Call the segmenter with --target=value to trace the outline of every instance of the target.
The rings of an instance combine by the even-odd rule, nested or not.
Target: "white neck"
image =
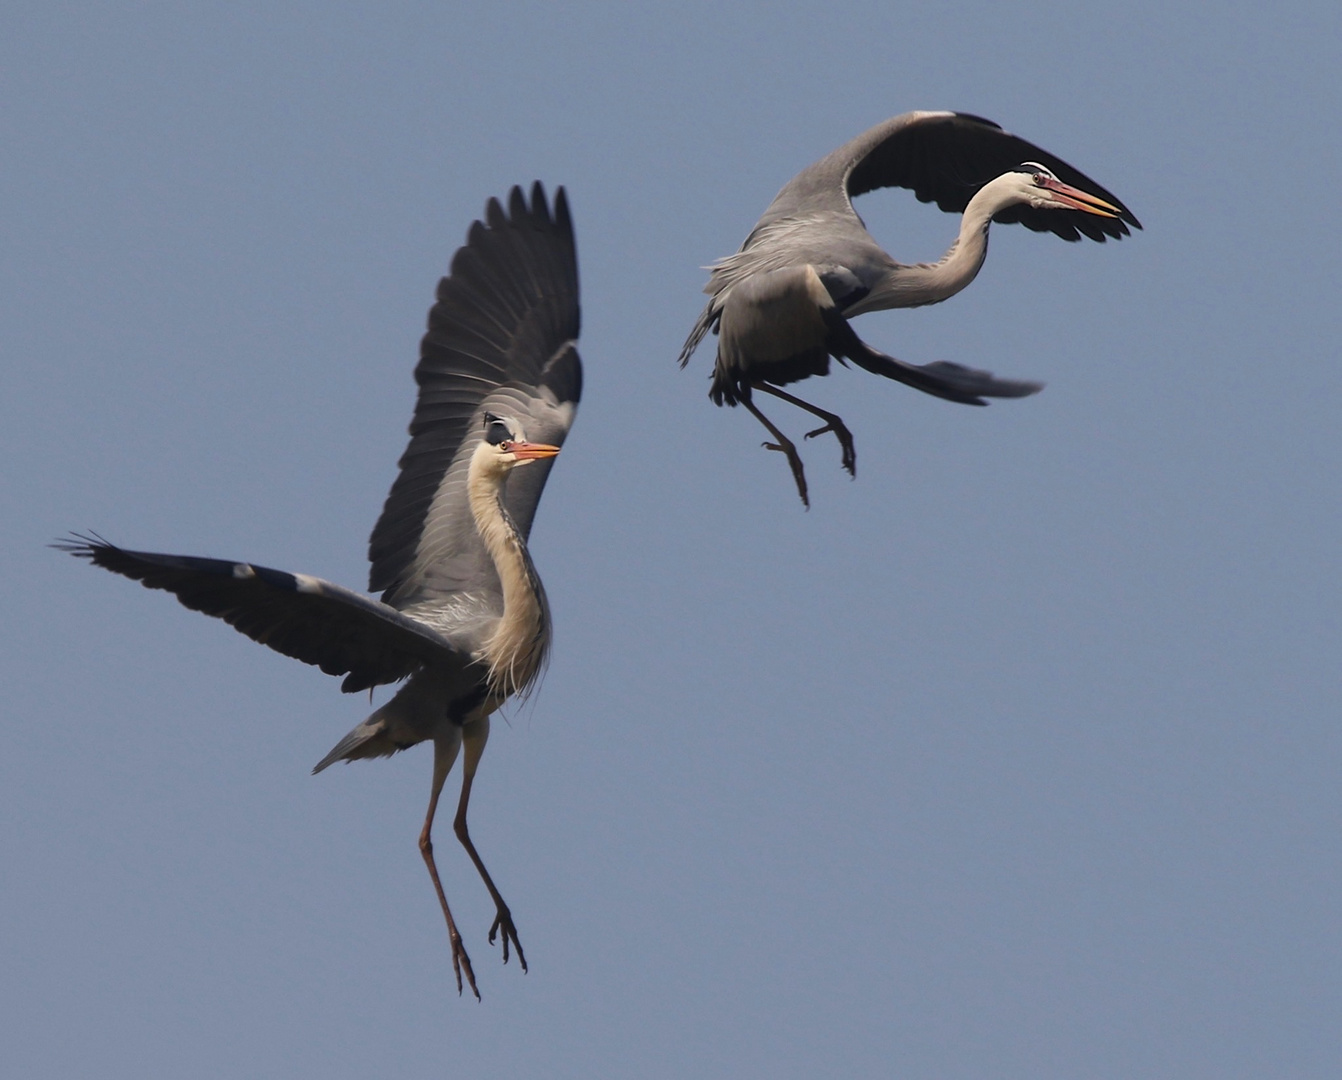
[[[973,281],[986,259],[989,229],[994,213],[1019,200],[1014,173],[994,179],[978,191],[968,204],[963,214],[958,237],[939,261],[933,264],[895,265],[869,295],[846,314],[892,307],[907,307],[938,303],[956,294]]]
[[[468,484],[469,502],[478,532],[493,562],[503,589],[503,611],[494,633],[484,647],[484,659],[489,663],[491,682],[499,700],[524,690],[540,670],[546,647],[547,615],[544,594],[521,537],[502,502],[503,483],[507,475],[490,475],[479,469],[473,469]]]

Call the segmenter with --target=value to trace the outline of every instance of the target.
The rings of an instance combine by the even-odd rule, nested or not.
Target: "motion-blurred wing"
[[[500,593],[497,575],[474,527],[465,491],[469,460],[483,432],[485,411],[517,422],[519,437],[560,446],[572,423],[581,392],[582,370],[576,347],[580,317],[576,252],[566,194],[558,188],[552,215],[539,182],[532,189],[530,206],[519,188],[513,188],[506,213],[497,200],[488,202],[484,222],[475,221],[439,287],[415,375],[420,388],[408,447],[400,461],[400,471],[369,541],[370,588],[396,607],[458,591]],[[504,495],[510,512],[525,537],[552,462],[536,461],[514,469]]]
[[[1113,194],[1064,161],[1033,144],[1006,132],[993,122],[972,115],[949,112],[907,112],[866,131],[799,174],[783,189],[765,219],[781,217],[791,208],[804,205],[813,210],[848,206],[848,199],[879,188],[895,186],[911,189],[920,201],[936,203],[941,210],[961,214],[974,194],[987,182],[1029,160],[1044,165],[1062,181],[1104,199],[1120,209],[1120,218],[1035,209],[1019,205],[1002,210],[993,220],[1005,223],[1018,222],[1035,231],[1049,231],[1069,241],[1084,235],[1097,241],[1129,235],[1128,225],[1140,229],[1140,222]]]
[[[98,538],[76,536],[56,547],[153,588],[173,592],[184,606],[221,619],[254,640],[333,675],[347,675],[341,689],[350,692],[403,679],[427,662],[439,662],[457,652],[450,642],[430,628],[384,604],[321,579],[233,561],[123,550]],[[460,653],[463,665],[471,659]]]

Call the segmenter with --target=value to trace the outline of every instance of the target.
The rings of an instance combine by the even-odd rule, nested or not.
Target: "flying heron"
[[[171,591],[186,607],[212,615],[271,648],[343,678],[346,693],[408,679],[393,697],[345,736],[313,770],[318,773],[336,761],[386,756],[429,739],[435,745],[432,787],[419,845],[446,920],[459,994],[463,975],[478,1000],[477,982],[434,863],[431,830],[442,786],[462,749],[464,775],[453,828],[497,907],[489,942],[501,934],[504,963],[512,946],[524,971],[527,964],[512,916],[470,838],[466,819],[471,787],[489,732],[490,715],[511,697],[527,694],[544,666],[551,635],[550,611],[525,542],[550,468],[575,417],[583,375],[576,347],[580,318],[576,252],[566,194],[558,188],[552,214],[538,182],[528,203],[520,188],[512,189],[507,210],[492,198],[439,285],[415,375],[420,390],[400,470],[369,540],[370,591],[383,593],[380,601],[317,578],[240,562],[124,550],[98,537],[77,535],[56,546],[151,588]]]
[[[808,377],[828,374],[830,356],[936,396],[964,404],[986,405],[985,397],[1024,397],[1043,388],[1039,383],[995,378],[991,373],[943,361],[920,366],[906,363],[871,348],[858,337],[847,320],[864,312],[937,303],[967,287],[983,265],[991,222],[1018,222],[1035,231],[1049,231],[1065,240],[1120,238],[1141,224],[1112,194],[1063,161],[985,119],[959,112],[908,112],[873,127],[802,171],[784,186],[736,253],[713,263],[705,292],[711,296],[678,357],[683,368],[709,329],[719,336],[710,396],[717,405],[744,405],[774,437],[765,447],[785,454],[804,505],[810,506],[803,467],[795,446],[754,404],[752,391],[766,392],[816,415],[825,425],[806,434],[806,439],[831,431],[841,444],[843,468],[855,476],[855,452],[851,433],[840,418],[779,388]],[[958,237],[937,263],[899,264],[875,242],[852,206],[852,197],[890,186],[910,188],[919,200],[963,215]]]

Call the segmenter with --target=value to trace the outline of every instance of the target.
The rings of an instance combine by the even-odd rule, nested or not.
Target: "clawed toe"
[[[495,942],[501,930],[502,932],[502,957],[505,964],[509,961],[510,941],[512,946],[516,951],[519,963],[524,973],[528,970],[523,950],[514,924],[509,911],[505,908],[499,911],[487,937],[492,946]]]
[[[787,459],[790,468],[800,497],[805,507],[809,510],[808,488],[802,463],[794,445],[790,441],[782,444],[765,442],[761,444],[766,449],[783,453]]]
[[[453,933],[451,937],[452,953],[452,959],[459,996],[463,993],[463,968],[466,980],[477,1000],[480,1001],[480,994],[477,987],[470,960],[459,935]]]
[[[828,423],[805,434],[804,439],[810,439],[826,433],[833,433],[841,445],[841,459],[842,467],[855,477],[855,445],[851,433],[838,417],[833,417]]]

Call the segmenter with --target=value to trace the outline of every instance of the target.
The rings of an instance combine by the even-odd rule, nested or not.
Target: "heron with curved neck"
[[[1071,210],[1106,218],[1119,218],[1120,208],[1061,181],[1044,166],[1034,162],[1026,162],[986,183],[971,199],[962,216],[958,235],[941,259],[933,263],[901,264],[885,255],[890,266],[865,297],[846,307],[844,314],[849,317],[869,311],[937,304],[963,290],[976,278],[986,259],[990,227],[995,215],[1014,206],[1025,205],[1038,210]]]
[[[990,373],[946,361],[916,366],[874,350],[858,337],[847,320],[864,312],[939,303],[965,288],[981,271],[992,222],[1020,221],[1034,231],[1052,231],[1066,240],[1119,238],[1141,224],[1114,196],[1062,161],[985,120],[964,113],[907,113],[868,130],[797,175],[782,189],[737,253],[713,263],[705,290],[711,298],[681,349],[682,367],[708,331],[719,337],[709,394],[717,405],[745,406],[774,437],[763,445],[786,456],[803,503],[810,506],[805,476],[795,445],[754,405],[753,391],[764,391],[824,420],[807,438],[831,431],[841,444],[843,468],[854,475],[856,457],[851,433],[839,417],[780,388],[801,379],[828,374],[831,357],[957,403],[985,406],[987,397],[1018,398],[1040,391],[1040,383],[996,378]],[[921,199],[962,215],[958,236],[937,262],[907,264],[896,261],[872,238],[852,206],[851,197],[888,185],[912,188]]]
[[[468,834],[467,814],[472,784],[489,735],[490,715],[512,696],[527,694],[543,669],[551,638],[548,602],[522,535],[504,503],[505,484],[515,468],[559,455],[560,447],[519,439],[511,422],[486,411],[483,417],[485,433],[470,458],[466,487],[473,525],[491,560],[502,589],[502,610],[492,627],[485,626],[474,658],[478,672],[473,685],[461,686],[459,672],[451,667],[443,675],[428,669],[415,676],[395,697],[355,729],[313,771],[318,772],[338,760],[385,754],[430,737],[435,747],[430,801],[418,843],[448,926],[460,993],[463,969],[472,991],[479,996],[472,967],[454,919],[434,859],[431,831],[441,791],[460,751],[464,748],[463,779],[453,828],[496,905],[496,916],[487,937],[492,944],[501,932],[504,963],[512,945],[525,972],[527,964],[511,913]]]
[[[576,348],[580,319],[576,251],[566,194],[559,188],[552,211],[538,182],[529,199],[514,187],[505,205],[491,198],[439,285],[415,372],[419,393],[400,469],[369,540],[370,591],[382,593],[379,600],[318,578],[237,561],[124,550],[94,535],[76,535],[56,546],[151,588],[172,592],[187,607],[218,618],[270,648],[345,678],[341,689],[352,692],[404,681],[397,693],[341,739],[312,771],[320,772],[334,763],[387,756],[428,740],[434,744],[433,788],[418,843],[448,926],[458,991],[466,980],[477,999],[480,992],[434,861],[431,832],[442,787],[458,756],[464,757],[462,786],[453,828],[497,906],[488,940],[502,936],[503,960],[514,950],[524,972],[527,965],[511,914],[468,835],[467,812],[473,780],[489,734],[489,716],[510,698],[528,693],[544,666],[550,639],[550,618],[544,591],[525,543],[553,458],[574,420],[582,388],[582,365]]]

